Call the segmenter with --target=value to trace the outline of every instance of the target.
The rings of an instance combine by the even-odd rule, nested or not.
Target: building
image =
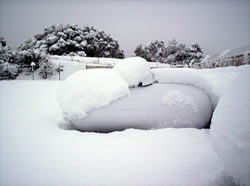
[[[250,64],[250,45],[231,50],[226,50],[220,54],[217,54],[212,56],[198,64],[195,65],[199,68],[203,67],[204,68],[213,68],[217,67],[234,66],[238,66],[243,65]]]

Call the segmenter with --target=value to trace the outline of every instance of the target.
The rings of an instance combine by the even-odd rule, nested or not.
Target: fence
[[[80,70],[91,69],[102,68],[106,68],[111,69],[117,63],[122,61],[121,59],[107,58],[92,58],[88,57],[70,56],[49,56],[49,63],[41,63],[41,66],[36,65],[33,61],[30,65],[22,65],[20,66],[16,65],[17,72],[15,76],[12,78],[9,77],[9,72],[11,68],[13,70],[8,63],[4,64],[0,64],[7,73],[8,77],[2,78],[0,73],[0,79],[16,79],[16,75],[19,80],[39,80],[43,79],[56,80],[63,80],[67,78],[71,74]],[[168,64],[164,64],[156,62],[148,62],[149,66],[152,68],[168,68],[171,66]]]
[[[81,63],[63,64],[60,63],[56,64],[51,64],[51,66],[43,67],[36,65],[29,66],[27,65],[22,65],[19,69],[20,73],[21,72],[17,78],[17,79],[22,80],[40,80],[44,79],[53,80],[63,80],[67,78],[70,75],[78,71],[83,70],[97,68],[111,68],[113,67],[109,65],[105,65],[87,64]]]

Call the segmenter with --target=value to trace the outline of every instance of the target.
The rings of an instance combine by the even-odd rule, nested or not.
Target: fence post
[[[61,67],[59,62],[59,82],[61,78],[60,79]]]
[[[34,80],[34,69],[35,63],[33,62],[31,62],[32,74],[32,80]]]
[[[9,63],[8,62],[4,63],[6,64],[6,69],[8,73],[9,71]]]

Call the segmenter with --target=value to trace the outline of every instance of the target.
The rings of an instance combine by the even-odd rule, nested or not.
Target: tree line
[[[14,50],[9,47],[3,37],[0,38],[0,79],[14,79],[19,73],[23,71],[23,66],[30,66],[31,62],[35,63],[35,68],[48,69],[50,64],[48,62],[48,55],[64,55],[88,57],[100,57],[117,58],[121,59],[125,57],[124,52],[120,47],[118,41],[112,38],[111,35],[104,32],[88,26],[80,27],[77,25],[66,24],[68,25],[59,24],[61,25],[53,25],[47,28],[40,34],[36,34],[33,38],[26,41]],[[140,56],[148,61],[157,61],[163,63],[171,63],[179,61],[185,61],[185,63],[195,62],[199,62],[203,56],[203,53],[199,45],[196,43],[187,48],[185,44],[179,44],[174,40],[169,41],[167,46],[165,46],[164,42],[155,40],[145,46],[139,45],[137,46],[134,52],[136,56]],[[5,63],[9,63],[6,68]],[[29,67],[26,71],[30,71]]]
[[[181,62],[183,64],[195,63],[199,63],[203,57],[203,52],[200,46],[196,43],[194,43],[189,47],[182,43],[177,44],[179,43],[174,39],[173,39],[169,41],[168,40],[167,47],[163,41],[159,41],[157,40],[149,43],[145,46],[142,46],[141,44],[137,46],[134,52],[137,56],[143,57],[145,59],[150,62],[154,62],[167,63],[169,64]]]

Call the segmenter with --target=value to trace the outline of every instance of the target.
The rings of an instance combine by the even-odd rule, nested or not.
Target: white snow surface
[[[149,64],[146,60],[140,57],[130,57],[132,58],[127,58],[125,59],[121,62],[116,64],[113,69],[116,71],[126,80],[130,87],[134,86],[138,86],[139,83],[145,78],[149,75],[151,74],[151,72]]]
[[[247,178],[249,163],[247,147],[249,147],[249,126],[246,126],[246,121],[249,125],[249,101],[246,97],[245,88],[249,89],[249,76],[243,75],[242,80],[248,83],[231,84],[240,74],[249,71],[250,65],[239,67],[231,67],[212,69],[197,70],[198,74],[209,82],[211,90],[218,99],[222,96],[213,120],[211,135],[208,130],[184,128],[180,129],[171,128],[145,131],[131,129],[120,132],[116,132],[105,134],[81,132],[73,130],[68,122],[64,120],[63,113],[56,99],[57,92],[62,82],[56,81],[29,81],[25,80],[7,81],[0,81],[0,185],[78,185],[140,185],[233,185],[224,175],[224,161],[226,171],[231,174],[238,183],[247,183]],[[230,158],[233,167],[228,170]],[[226,145],[219,151],[218,149],[222,144]],[[212,141],[215,142],[216,152],[213,147]],[[215,141],[216,138],[221,140],[221,143]],[[235,93],[232,98],[231,89]],[[243,99],[247,100],[244,107]],[[184,69],[189,73],[191,69]],[[230,152],[226,156],[224,152]],[[236,105],[234,109],[232,103]],[[236,129],[233,131],[228,129]],[[217,155],[216,150],[220,156]]]
[[[0,123],[0,185],[11,185],[15,186],[20,185],[38,185],[47,186],[58,185],[62,186],[71,185],[162,185],[217,185],[210,182],[223,179],[223,166],[212,147],[208,130],[188,129],[164,129],[145,131],[132,129],[121,132],[117,132],[105,134],[93,133],[84,133],[73,130],[62,130],[69,124],[64,122],[62,112],[56,100],[56,94],[61,82],[57,81],[0,81],[1,92]]]
[[[118,73],[111,69],[92,69],[86,70],[79,71],[73,74],[66,79],[62,84],[58,91],[58,101],[65,115],[68,120],[74,123],[75,120],[79,120],[87,116],[87,113],[94,109],[102,107],[107,105],[121,97],[129,95],[128,84],[122,79]]]
[[[212,138],[213,143],[218,154],[221,158],[225,166],[225,171],[233,177],[235,183],[242,185],[250,185],[250,70],[242,72],[238,77],[228,88],[225,94],[221,97],[213,115],[212,122],[211,130],[210,131]]]

